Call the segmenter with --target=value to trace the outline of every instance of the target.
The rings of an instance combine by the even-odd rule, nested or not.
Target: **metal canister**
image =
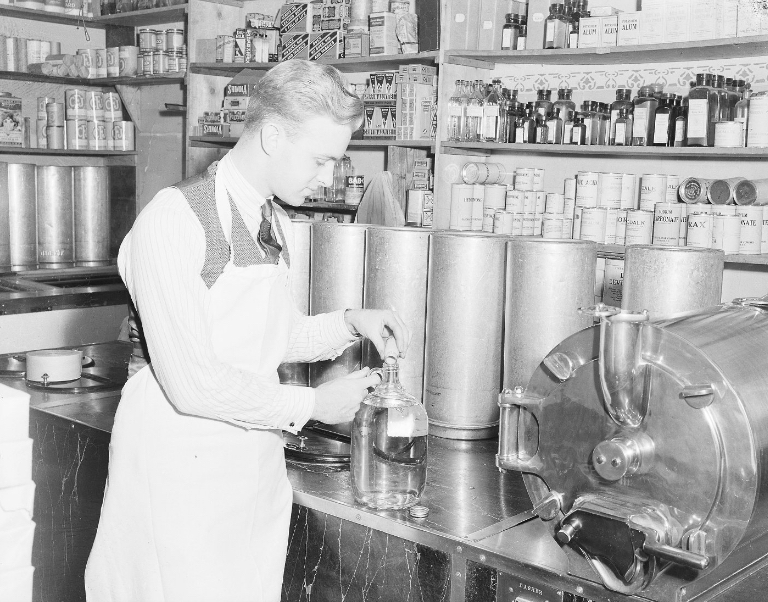
[[[37,265],[37,223],[36,200],[36,166],[32,164],[7,163],[7,172],[8,210],[10,234],[10,256],[12,269],[18,271],[33,268]]]
[[[727,215],[716,213],[713,216],[713,237],[712,248],[723,251],[727,255],[735,255],[739,253],[740,243],[741,220],[739,216],[735,215]]]
[[[638,209],[638,179],[636,174],[623,173],[622,176],[622,186],[620,208],[629,210],[630,209]]]
[[[451,188],[450,230],[471,230],[472,225],[472,221],[474,190],[474,185],[468,184],[453,184]]]
[[[365,260],[365,233],[368,226],[355,224],[342,224],[327,222],[316,222],[312,224],[310,270],[310,315],[316,315],[342,309],[358,309],[363,307],[364,272]],[[310,367],[310,382],[313,387],[346,375],[360,368],[362,348],[360,341],[345,350],[337,359],[312,363]]]
[[[548,213],[561,215],[564,213],[565,199],[564,195],[559,193],[549,193],[546,195],[545,212]]]
[[[592,317],[578,313],[579,308],[593,306],[597,245],[593,242],[564,240],[556,241],[514,238],[509,240],[507,248],[506,291],[504,334],[504,388],[525,387],[536,368],[554,346],[570,335],[591,325]]]
[[[46,126],[46,143],[48,149],[57,150],[66,149],[65,140],[64,126]]]
[[[675,202],[669,203],[664,202],[655,204],[654,215],[654,222],[652,243],[655,245],[675,247],[679,245],[680,219],[681,213],[681,203]]]
[[[606,208],[606,222],[604,244],[616,244],[616,232],[618,217],[620,209],[616,208]]]
[[[401,381],[406,390],[421,401],[424,377],[424,352],[426,329],[427,283],[429,244],[430,231],[411,228],[397,228],[369,227],[366,233],[365,252],[365,279],[363,308],[395,310],[408,326],[411,333],[411,340],[406,358],[399,359]],[[363,364],[371,367],[380,366],[383,361],[372,342],[366,340],[363,344]]]
[[[525,215],[521,213],[512,214],[512,229],[511,234],[514,236],[522,236],[523,234],[524,221]]]
[[[293,228],[293,244],[290,250],[291,274],[291,291],[295,305],[299,312],[305,315],[309,315],[310,290],[311,221],[306,220],[295,220],[292,222]],[[278,368],[278,375],[282,384],[301,386],[309,386],[309,363],[282,363]]]
[[[536,209],[537,193],[534,191],[526,191],[524,194],[524,198],[523,213],[535,213]]]
[[[52,102],[46,103],[46,112],[47,126],[54,127],[63,127],[65,120],[65,110],[64,103]]]
[[[739,254],[746,255],[757,255],[761,254],[762,227],[763,207],[753,205],[751,206],[739,206],[737,210],[737,214],[740,219]]]
[[[56,102],[54,97],[43,96],[37,98],[37,120],[47,120],[47,110],[46,106],[48,103],[52,103]]]
[[[85,94],[86,112],[85,118],[90,121],[102,121],[104,118],[104,113],[103,94],[101,90],[97,89],[88,89]]]
[[[88,136],[87,121],[84,119],[78,119],[76,120],[67,120],[65,128],[66,129],[67,149],[76,150],[88,150]]]
[[[638,210],[628,210],[625,232],[625,245],[649,245],[652,243],[653,223],[654,213],[650,211]]]
[[[47,119],[38,119],[36,124],[36,128],[37,148],[44,149],[48,149],[47,136]]]
[[[96,68],[96,78],[106,78],[108,74],[107,69],[107,52],[106,48],[99,48],[95,50]]]
[[[109,168],[105,166],[77,166],[72,168],[73,172],[74,219],[74,258],[77,266],[93,266],[108,265],[110,261],[110,227]]]
[[[0,195],[0,270],[5,271],[11,268],[10,216],[9,199],[7,192],[8,188],[8,163],[0,163]]]
[[[688,216],[688,220],[686,232],[686,246],[696,248],[703,248],[707,249],[712,247],[713,223],[713,215],[705,213],[696,213]]]
[[[620,209],[617,214],[616,222],[615,237],[614,244],[621,245],[625,245],[626,230],[628,210]]]
[[[559,239],[563,238],[563,219],[562,214],[554,213],[546,213],[543,215],[542,232],[542,237],[545,239]]]
[[[102,92],[103,104],[103,108],[104,120],[109,122],[122,121],[123,117],[122,103],[119,94],[113,91],[106,90]]]
[[[678,190],[680,182],[679,176],[675,175],[668,175],[666,180],[667,184],[665,200],[667,202],[678,202]]]
[[[423,402],[430,420],[430,433],[452,439],[479,439],[493,436],[497,428],[499,414],[497,399],[501,386],[504,309],[504,280],[507,237],[479,234],[459,234],[435,231],[430,238],[424,383]]]
[[[483,229],[483,222],[484,214],[483,210],[484,196],[484,190],[485,186],[481,184],[475,184],[473,188],[471,223],[471,230],[481,232]]]
[[[494,216],[492,233],[500,234],[513,235],[514,223],[515,214],[505,210],[496,210]]]
[[[159,74],[163,74],[168,72],[168,59],[166,51],[158,51],[160,50],[152,52],[152,68],[155,75]]]
[[[653,246],[634,246],[626,248],[622,308],[634,311],[649,310],[652,321],[678,313],[701,309],[719,304],[721,299],[724,257],[722,252],[706,249],[657,247]]]
[[[536,223],[535,213],[523,213],[522,228],[522,236],[534,236]]]
[[[38,166],[36,170],[37,194],[37,215],[38,263],[46,268],[71,267],[74,261],[73,202],[72,193],[72,167],[50,166]]]
[[[140,52],[139,59],[139,73],[144,76],[150,76],[154,74],[153,67],[153,52],[151,51]]]
[[[598,206],[609,208],[620,208],[622,197],[623,177],[623,173],[599,173],[598,196]]]
[[[86,104],[86,89],[69,88],[65,90],[66,119],[85,119],[87,115]]]
[[[138,30],[139,48],[143,50],[154,50],[156,46],[156,34],[155,30],[148,28],[143,28]]]
[[[184,45],[184,29],[179,29],[175,28],[165,30],[166,50],[180,50]]]
[[[516,190],[507,190],[506,210],[515,213],[524,213],[525,199],[526,191]]]
[[[115,77],[119,76],[119,47],[115,46],[116,47],[107,47],[107,73],[109,77]]]
[[[703,203],[707,202],[707,195],[709,184],[713,181],[708,179],[693,177],[689,177],[682,181],[678,188],[678,196],[683,202],[690,203]]]
[[[135,135],[133,122],[127,121],[117,121],[112,124],[112,134],[114,150],[125,151],[131,151],[135,150]]]
[[[598,207],[599,179],[599,172],[579,171],[576,180],[577,185],[576,190],[576,206],[585,207]]]
[[[180,70],[180,60],[182,55],[181,51],[167,50],[168,58],[168,73],[178,73]]]
[[[598,243],[605,243],[605,238],[607,216],[607,212],[606,208],[600,207],[584,207],[582,213],[580,235],[580,240],[591,241]]]
[[[107,148],[106,121],[89,121],[87,122],[88,150],[106,150]]]
[[[545,170],[540,168],[534,168],[533,173],[533,191],[544,191],[544,178]]]
[[[164,51],[168,50],[166,37],[164,30],[155,30],[155,41],[156,43],[155,50]]]
[[[27,39],[27,64],[35,64],[43,62],[42,51],[42,44],[41,40]]]
[[[534,190],[534,168],[517,168],[515,171],[515,179],[514,186],[516,190],[526,191],[530,191]]]
[[[667,176],[664,174],[643,174],[641,177],[640,192],[640,210],[653,211],[656,204],[661,202],[665,202],[667,185]]]
[[[567,199],[575,200],[576,194],[576,189],[577,185],[576,178],[564,178],[564,197]]]

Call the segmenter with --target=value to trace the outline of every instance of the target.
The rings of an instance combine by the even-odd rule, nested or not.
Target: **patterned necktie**
[[[269,259],[272,264],[277,264],[282,247],[275,238],[272,233],[272,211],[271,200],[267,199],[262,206],[262,214],[263,218],[259,229],[258,240]]]

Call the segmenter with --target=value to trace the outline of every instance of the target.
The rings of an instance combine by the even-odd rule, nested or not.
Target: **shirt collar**
[[[243,216],[255,221],[255,223],[259,223],[262,218],[261,207],[266,202],[264,197],[249,183],[236,167],[228,152],[220,161],[217,169],[222,176],[227,191]]]

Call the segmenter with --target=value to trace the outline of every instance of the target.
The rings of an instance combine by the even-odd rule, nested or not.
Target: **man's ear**
[[[281,128],[277,124],[267,123],[260,129],[260,140],[263,152],[269,156],[274,156],[277,151],[282,134]]]

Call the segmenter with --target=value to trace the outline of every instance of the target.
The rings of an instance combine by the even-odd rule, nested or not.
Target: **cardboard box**
[[[282,6],[280,14],[280,34],[297,33],[310,33],[312,30],[314,3],[289,3]]]
[[[641,18],[642,13],[639,11],[623,12],[618,15],[617,46],[628,46],[640,44]]]
[[[348,32],[345,37],[345,45],[344,50],[345,54],[345,58],[361,57],[365,57],[369,56],[370,37],[368,32],[354,31],[356,32]]]
[[[530,0],[528,4],[527,32],[526,49],[544,49],[545,27],[545,20],[549,13],[550,0]]]
[[[589,8],[590,17],[607,17],[619,14],[621,11],[617,9],[610,6],[595,6]]]
[[[287,60],[295,58],[309,59],[309,43],[310,33],[281,34],[281,42],[283,49],[282,60]]]
[[[505,16],[509,11],[510,5],[509,0],[480,0],[480,7],[478,41],[478,50],[500,50],[502,29],[505,22]]]
[[[415,83],[406,83],[399,86],[397,101],[397,139],[406,140],[428,140],[433,138],[432,126],[433,108],[435,104],[435,88],[430,85]]]
[[[601,23],[601,38],[600,43],[601,47],[613,47],[617,46],[617,40],[618,18],[617,14],[612,16],[600,17]]]
[[[239,137],[243,134],[245,122],[246,110],[230,110],[229,113],[230,136],[235,137]]]
[[[689,29],[691,41],[708,40],[719,38],[722,27],[722,0],[697,0],[691,7]]]
[[[655,44],[664,42],[667,4],[667,0],[643,0],[641,24],[641,34],[640,38],[642,44]]]
[[[600,47],[601,43],[602,25],[602,19],[599,17],[591,17],[585,18],[581,17],[579,24],[579,35],[578,48],[593,48]]]
[[[392,13],[374,13],[369,16],[369,23],[370,45],[369,52],[371,56],[378,55],[386,55],[399,54],[400,50],[400,44],[396,35],[396,25],[397,17]]]
[[[224,92],[225,98],[230,97],[250,97],[258,86],[258,83],[263,76],[263,72],[251,69],[245,69],[234,77],[225,85]]]
[[[479,13],[475,0],[452,0],[446,3],[447,13],[444,26],[446,30],[446,47],[452,50],[474,50],[478,49]],[[424,23],[424,14],[419,12],[420,2],[417,2],[417,13],[419,13],[419,20]],[[424,51],[428,48],[419,47]]]
[[[344,37],[342,32],[338,31],[328,31],[326,32],[310,34],[309,47],[309,60],[317,60],[325,58],[332,59],[344,58]]]
[[[246,15],[245,26],[252,28],[271,28],[275,26],[275,18],[265,14],[259,13],[247,13]]]
[[[320,22],[320,31],[341,31],[346,33],[349,27],[350,21],[347,17],[346,19],[322,19]]]
[[[350,15],[349,4],[323,4],[321,8],[321,19],[349,19]]]
[[[408,70],[406,72],[410,74],[427,75],[437,75],[437,68],[433,66],[417,64],[409,64],[400,67],[404,67]]]
[[[0,146],[24,147],[24,120],[22,116],[22,99],[12,96],[0,96]]]
[[[666,0],[665,30],[664,43],[685,42],[690,41],[691,0]]]

